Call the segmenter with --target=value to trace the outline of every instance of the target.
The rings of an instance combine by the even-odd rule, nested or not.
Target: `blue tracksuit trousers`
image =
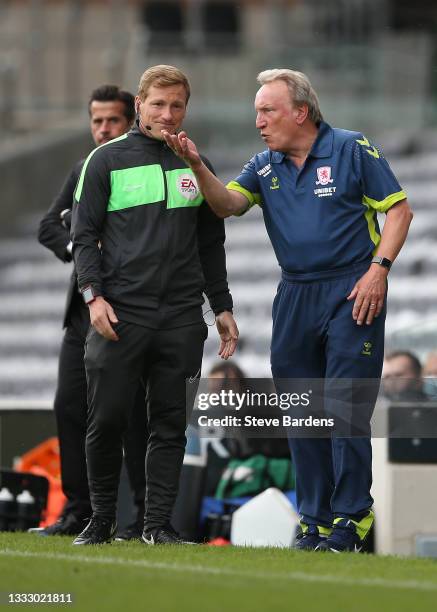
[[[375,379],[374,385],[367,385],[363,405],[368,421],[374,408],[382,368],[384,345],[385,308],[371,325],[358,326],[352,317],[353,302],[346,299],[357,281],[369,268],[369,263],[365,262],[347,268],[307,274],[291,274],[284,272],[273,305],[273,327],[271,351],[271,366],[274,379],[301,378],[326,379],[326,385],[335,383],[335,379]],[[341,516],[359,520],[372,506],[373,500],[370,494],[372,479],[371,465],[372,455],[369,429],[368,435],[360,437],[290,438],[290,445],[297,476],[296,486],[298,510],[304,523],[331,527],[334,519]],[[329,399],[325,399],[325,408],[330,401],[333,413],[342,406],[341,397],[335,406],[335,394],[328,393]],[[355,397],[351,404],[352,412],[360,409]]]

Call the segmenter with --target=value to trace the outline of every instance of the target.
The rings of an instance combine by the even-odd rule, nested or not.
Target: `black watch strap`
[[[387,258],[378,256],[374,256],[371,261],[371,263],[376,263],[389,270],[390,269],[392,265],[392,261]]]

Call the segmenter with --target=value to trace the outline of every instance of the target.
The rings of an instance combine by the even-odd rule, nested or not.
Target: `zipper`
[[[165,234],[165,239],[161,240],[163,244],[161,262],[161,274],[159,296],[159,303],[158,308],[159,310],[165,294],[166,287],[168,279],[168,270],[169,240],[168,220],[167,211],[168,188],[166,170],[166,157],[168,157],[168,147],[166,143],[164,143],[160,155],[160,163],[163,174],[164,182],[164,204],[162,207],[162,211],[161,215],[162,219],[162,234]]]

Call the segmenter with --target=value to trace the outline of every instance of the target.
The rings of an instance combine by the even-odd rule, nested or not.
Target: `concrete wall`
[[[53,198],[61,187],[66,176],[75,162],[84,157],[93,147],[88,128],[66,130],[61,133],[41,134],[34,136],[30,136],[13,143],[0,153],[0,178],[1,192],[0,215],[0,234],[4,235],[15,226],[21,217],[26,214],[47,210]]]
[[[411,556],[417,556],[417,539],[426,536],[437,539],[437,521],[436,517],[437,497],[437,464],[397,464],[388,462],[388,438],[377,438],[372,440],[373,458],[373,477],[372,496],[374,497],[376,548],[377,554],[389,554]]]

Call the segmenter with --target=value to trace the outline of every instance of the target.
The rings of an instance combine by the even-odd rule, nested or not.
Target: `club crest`
[[[316,181],[316,185],[327,185],[333,182],[333,179],[331,179],[331,167],[329,166],[323,166],[325,167],[321,167],[317,168],[317,176],[318,180]]]

